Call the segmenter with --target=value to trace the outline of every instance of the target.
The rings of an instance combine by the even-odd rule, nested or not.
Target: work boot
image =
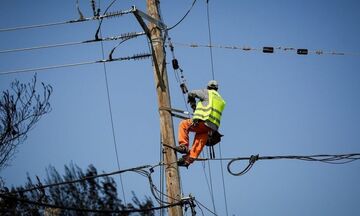
[[[177,161],[178,166],[183,166],[187,168],[188,168],[188,166],[195,160],[192,158],[188,156],[190,155],[185,155]]]
[[[178,146],[174,147],[174,150],[182,154],[187,154],[189,151],[188,147],[186,145],[182,144],[181,144]]]
[[[188,168],[188,166],[191,164],[187,161],[182,157],[183,158],[178,159],[177,164],[178,166],[182,166]]]

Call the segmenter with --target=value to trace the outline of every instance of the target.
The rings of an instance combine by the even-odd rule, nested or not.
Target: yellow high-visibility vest
[[[208,90],[209,96],[209,102],[207,106],[203,106],[202,102],[200,100],[197,104],[193,117],[193,119],[199,119],[205,121],[209,121],[216,125],[218,128],[220,125],[222,113],[225,107],[226,103],[217,91],[213,90]]]

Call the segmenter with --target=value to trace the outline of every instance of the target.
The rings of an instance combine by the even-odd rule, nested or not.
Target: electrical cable
[[[206,3],[207,24],[208,30],[209,49],[210,53],[210,60],[211,68],[212,80],[215,80],[214,63],[212,45],[211,26],[210,21],[209,2],[209,0],[207,0]],[[214,197],[213,192],[213,187],[211,169],[211,165],[209,160],[208,162],[209,174],[210,178],[211,192],[211,198],[213,207],[213,211],[215,212],[216,215],[216,209]],[[208,155],[209,157],[209,151],[207,151]]]
[[[205,161],[206,163],[205,159],[203,162],[202,160],[202,166],[204,175],[207,185],[210,196],[213,206],[214,208],[214,199],[212,187],[212,183],[211,185],[207,175],[206,170],[206,165]],[[206,153],[202,152],[202,156],[204,156],[204,154]]]
[[[249,165],[253,165],[257,160],[263,160],[286,159],[295,159],[305,161],[311,161],[327,163],[334,164],[344,164],[352,162],[356,160],[360,160],[360,153],[351,153],[349,154],[341,154],[331,155],[327,154],[304,156],[289,155],[285,156],[265,156],[253,155],[249,157],[244,157],[222,158],[213,159],[209,158],[197,159],[202,161],[209,160],[231,160],[228,164],[228,170],[230,174],[237,176],[241,175],[243,172],[235,173],[230,170],[230,167],[233,162],[244,160],[249,160]],[[109,173],[105,173],[97,175],[89,176],[80,179],[55,183],[46,185],[38,185],[38,186],[22,190],[13,191],[11,192],[3,191],[0,193],[0,197],[12,196],[11,194],[19,193],[23,193],[35,190],[39,190],[43,189],[67,184],[71,184],[88,180],[122,173],[127,172],[135,172],[147,177],[149,180],[150,185],[153,191],[157,190],[155,186],[152,181],[151,174],[154,170],[155,167],[164,166],[168,166],[176,162],[168,164],[160,163],[152,166],[148,165],[140,166],[132,168],[117,171]],[[217,215],[199,202],[194,200],[199,204],[205,208],[210,212],[215,215]],[[180,203],[181,200],[164,195]],[[150,172],[149,172],[144,169],[150,169]],[[245,168],[246,173],[249,169]],[[167,203],[170,205],[175,205],[176,203],[171,204]],[[158,198],[155,194],[155,198],[158,199]]]
[[[211,165],[209,160],[208,162],[208,166],[209,178],[211,193],[211,199],[213,207],[213,210],[216,214],[217,210],[216,212],[215,200],[214,196],[213,183],[212,178]],[[207,149],[207,154],[209,158],[209,149]]]
[[[132,38],[127,38],[125,39],[124,39],[117,44],[119,45],[117,45],[111,50],[109,55],[109,59],[112,59],[112,56],[116,49],[123,43],[129,40],[130,39]]]
[[[23,199],[2,194],[0,194],[0,197],[7,199],[10,199],[17,202],[25,203],[33,205],[45,207],[50,208],[65,210],[80,212],[104,213],[129,213],[142,212],[146,212],[163,209],[164,208],[169,208],[174,206],[183,205],[183,203],[181,202],[170,204],[163,206],[150,208],[144,209],[132,209],[118,210],[90,209],[80,208],[65,206],[56,205],[45,203],[38,202],[25,199]]]
[[[210,55],[211,69],[212,73],[212,77],[213,81],[215,79],[214,70],[214,65],[213,56],[212,45],[211,28],[210,22],[209,7],[209,0],[207,0],[206,5],[207,5],[206,9],[207,7],[207,17],[208,31],[209,47]]]
[[[164,197],[163,192],[164,194],[164,185],[165,187],[164,180],[165,176],[164,175],[164,166],[160,167],[160,191],[161,193],[160,198],[161,202],[160,206],[163,206]],[[160,155],[159,161],[163,161],[164,159],[164,153],[162,141],[162,136],[160,131],[160,147],[159,145],[160,153],[159,157]],[[160,212],[160,216],[164,216],[165,214],[165,213],[162,209]]]
[[[171,39],[172,38],[168,37],[168,41],[170,50],[172,55],[172,64],[175,77],[175,79],[180,85],[180,86],[182,93],[183,100],[186,108],[188,118],[190,118],[190,113],[185,96],[185,95],[188,91],[186,83],[186,80],[184,75],[183,70],[179,65],[178,61],[175,56],[174,47],[172,43],[171,44]],[[180,76],[179,74],[180,71]]]
[[[150,190],[156,200],[160,205],[163,204],[171,204],[171,202],[168,202],[161,199],[161,196],[166,196],[168,199],[173,200],[177,202],[181,202],[183,200],[172,197],[171,197],[164,193],[163,193],[157,189],[156,185],[153,182],[151,175],[154,171],[154,168],[158,166],[165,165],[161,163],[160,164],[153,166],[149,169],[151,171],[149,172],[144,170],[140,170],[134,171],[148,178],[149,183],[150,187]],[[160,195],[160,199],[159,197]]]
[[[63,21],[56,22],[43,24],[39,24],[24,26],[12,27],[0,29],[0,33],[3,32],[15,31],[20,30],[31,29],[38,28],[55,26],[67,24],[77,23],[89,21],[98,20],[102,20],[106,18],[108,18],[125,15],[125,14],[132,13],[132,9],[128,9],[130,10],[112,12],[99,16],[95,16],[86,18],[82,18],[73,20]]]
[[[120,61],[131,60],[137,60],[141,59],[148,58],[152,55],[150,54],[145,53],[143,54],[138,54],[131,56],[117,58],[100,60],[95,61],[91,61],[75,63],[66,64],[49,66],[34,68],[20,69],[14,70],[0,71],[0,76],[2,75],[6,75],[11,74],[29,72],[36,71],[40,71],[53,69],[69,67],[79,66],[92,64],[108,62]]]
[[[158,200],[158,198],[154,190],[156,190],[156,186],[154,185],[151,176],[151,172],[152,174],[154,168],[163,164],[158,164],[154,166],[147,165],[130,169],[119,171],[112,173],[93,176],[89,176],[82,179],[65,182],[58,183],[49,185],[42,185],[24,190],[7,193],[0,194],[0,197],[8,198],[17,201],[31,204],[41,206],[52,208],[57,208],[61,209],[68,210],[83,212],[87,212],[110,213],[120,213],[143,212],[156,210],[159,210],[179,205],[184,205],[188,199],[183,200],[173,199],[177,202],[173,203],[166,203],[166,205],[161,205],[160,207],[156,207],[147,209],[116,210],[106,210],[86,209],[70,207],[67,207],[37,202],[28,200],[20,199],[19,198],[10,196],[9,194],[22,193],[34,190],[66,184],[74,183],[91,179],[116,174],[120,174],[118,173],[123,172],[130,171],[135,172],[143,176],[148,178],[152,193],[153,193],[154,197]],[[147,168],[150,168],[150,172],[146,171]]]
[[[191,6],[182,18],[175,24],[171,27],[169,28],[167,28],[167,30],[171,30],[177,26],[185,19],[192,9],[195,4],[197,0],[194,0]]]
[[[5,50],[0,50],[0,53],[8,53],[15,52],[28,51],[40,49],[53,48],[57,47],[70,46],[82,44],[85,42],[81,41],[78,41],[80,42],[70,42],[57,44],[47,45],[36,46],[32,47],[22,48],[9,49]]]
[[[103,19],[101,19],[99,23],[99,25],[96,31],[95,35],[95,39],[96,39],[100,38],[98,37],[101,27]],[[105,15],[107,12],[117,0],[113,0],[107,7],[104,12]],[[133,9],[131,9],[127,11],[129,12],[127,13],[132,13],[133,11]]]
[[[285,159],[297,160],[308,161],[321,162],[331,164],[344,164],[352,162],[356,160],[360,160],[360,153],[352,153],[354,154],[350,154],[328,155],[321,155],[299,156],[290,155],[286,156],[265,156],[253,155],[250,157],[240,157],[231,159],[227,166],[227,169],[230,174],[236,176],[240,176],[247,173],[253,166],[257,160],[263,160]],[[241,161],[242,160],[248,160],[249,162],[247,166],[242,171],[238,172],[233,172],[230,168],[233,163],[237,161]]]
[[[10,194],[19,193],[19,194],[36,190],[40,190],[45,189],[50,187],[54,187],[63,185],[72,184],[98,178],[103,177],[110,176],[122,173],[129,172],[134,172],[138,170],[141,170],[146,169],[151,167],[153,166],[147,165],[142,165],[144,166],[139,166],[137,167],[120,170],[108,173],[99,174],[97,175],[87,176],[83,178],[75,180],[59,182],[51,184],[38,186],[29,188],[27,189],[20,190],[9,192],[2,191],[2,193],[0,193],[0,195],[6,194]]]
[[[118,36],[108,37],[104,38],[100,38],[97,40],[94,39],[90,40],[81,41],[73,42],[60,43],[56,44],[42,45],[30,47],[20,48],[10,49],[4,50],[0,50],[0,53],[8,53],[15,52],[28,51],[42,49],[53,48],[60,47],[77,45],[90,43],[107,41],[118,40],[122,40],[130,38],[134,38],[143,35],[145,35],[145,32],[131,32],[127,33],[124,33]]]
[[[262,52],[267,54],[272,53],[277,50],[279,51],[288,52],[294,52],[300,55],[314,54],[319,55],[326,55],[345,56],[343,55],[350,56],[360,56],[360,52],[345,52],[333,51],[315,50],[305,49],[306,51],[307,50],[306,54],[299,52],[304,49],[298,49],[289,47],[270,47],[271,49],[272,48],[272,52],[270,52],[266,51],[268,47],[257,48],[253,48],[249,46],[225,45],[208,45],[193,43],[185,43],[171,42],[174,44],[181,46],[193,48],[210,48],[208,47],[223,49],[237,50],[246,51],[257,51]]]
[[[4,75],[17,73],[30,72],[35,71],[39,71],[53,69],[68,67],[80,66],[85,65],[98,63],[98,61],[86,61],[88,62],[83,62],[67,64],[60,65],[48,66],[35,68],[21,69],[5,71],[0,71],[0,75]]]
[[[221,160],[220,159],[220,164],[222,180],[223,193],[225,206],[226,208],[225,207],[226,212],[226,216],[230,215],[228,213],[228,209],[227,196],[225,180],[224,175],[223,161]],[[222,157],[221,142],[220,144],[219,142],[219,153],[221,159]]]
[[[216,213],[212,211],[204,205],[197,200],[195,199],[194,201],[200,206],[201,206],[211,213],[212,214],[216,216],[218,215]]]
[[[106,64],[104,61],[103,65],[104,75],[106,87],[107,96],[110,119],[112,131],[113,141],[116,158],[117,166],[120,171],[120,165],[116,139],[114,125],[112,110],[111,99],[110,95],[108,79],[107,72]],[[125,203],[127,203],[125,193],[123,180],[121,175],[120,173],[119,178],[120,182],[122,191],[123,198]],[[102,56],[103,60],[105,58],[103,42],[101,40],[101,48]],[[100,37],[102,37],[102,33],[100,29]],[[102,0],[99,0],[99,8],[101,3],[100,1]]]
[[[158,193],[159,193],[179,203],[183,200],[181,199],[177,199],[161,193],[157,188],[153,182],[151,175],[152,172],[154,172],[154,168],[163,166],[164,164],[160,163],[158,164],[153,166],[147,165],[141,166],[139,167],[131,168],[110,173],[106,173],[98,175],[91,176],[87,176],[87,177],[75,180],[60,182],[55,183],[46,185],[38,185],[35,187],[28,188],[26,189],[9,192],[5,191],[1,191],[3,195],[9,195],[18,193],[21,194],[32,191],[37,190],[42,190],[46,188],[59,186],[68,184],[72,184],[97,178],[113,175],[131,171],[139,174],[147,178],[150,186],[150,189],[154,197],[159,203],[160,204],[174,204],[172,203],[166,202],[162,202],[159,197]],[[145,169],[149,169],[151,171],[146,171]]]

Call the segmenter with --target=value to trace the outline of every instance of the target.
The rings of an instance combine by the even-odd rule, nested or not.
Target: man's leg
[[[177,147],[176,148],[178,152],[183,153],[187,153],[189,148],[189,132],[192,125],[192,120],[190,119],[184,119],[186,120],[182,120],[179,124],[178,131],[178,138],[179,146]]]
[[[195,138],[194,136],[194,141],[189,154],[190,158],[195,159],[197,158],[203,149],[206,144],[208,137],[208,132],[207,130],[204,132],[200,133],[196,133]]]
[[[188,162],[191,163],[197,158],[206,144],[208,137],[208,132],[212,129],[208,128],[202,121],[195,127],[193,127],[189,130],[196,132],[194,139],[194,141],[189,153],[188,158]]]

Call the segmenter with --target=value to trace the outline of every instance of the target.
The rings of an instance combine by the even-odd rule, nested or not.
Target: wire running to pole
[[[63,43],[48,45],[36,46],[32,47],[20,48],[10,49],[4,50],[0,50],[0,53],[8,53],[15,52],[28,51],[40,49],[52,48],[59,47],[70,46],[77,45],[85,43],[81,41],[82,42],[71,42]]]
[[[2,75],[6,75],[11,74],[29,72],[38,71],[42,71],[47,70],[60,68],[71,67],[86,65],[99,63],[110,62],[119,61],[132,60],[130,59],[136,60],[140,59],[147,58],[151,57],[151,54],[145,54],[138,54],[131,56],[117,58],[100,60],[95,61],[91,61],[75,63],[66,64],[49,66],[34,68],[20,69],[14,70],[0,71],[0,76]]]
[[[212,77],[213,81],[215,79],[214,70],[214,65],[213,56],[212,45],[211,28],[210,22],[209,7],[209,0],[207,0],[206,4],[207,10],[207,19],[208,31],[209,47],[210,55],[211,65]]]
[[[163,206],[164,196],[164,190],[165,186],[164,181],[164,169],[166,169],[162,166],[163,167],[160,167],[160,199],[161,203],[160,206]],[[160,151],[160,160],[158,161],[163,161],[164,159],[164,151],[163,149],[162,136],[160,131],[160,147],[159,145]],[[162,209],[160,212],[160,216],[164,216],[165,214],[165,213]]]
[[[226,160],[232,162],[247,160],[248,161],[254,157],[257,159],[254,161],[261,160],[267,160],[286,159],[306,161],[327,163],[330,164],[344,164],[356,161],[356,160],[360,160],[360,153],[350,153],[346,154],[336,154],[332,155],[328,154],[310,155],[306,156],[288,155],[282,156],[265,156],[253,155],[249,157],[239,157],[217,158],[212,159],[210,158],[198,158],[197,161],[215,160],[221,160],[225,161]],[[174,162],[169,164],[159,163],[155,165],[144,165],[130,168],[107,173],[100,174],[91,176],[87,176],[83,178],[75,180],[69,181],[60,182],[52,184],[38,186],[36,187],[10,192],[0,191],[4,194],[23,193],[35,190],[44,189],[49,187],[53,187],[67,184],[71,184],[98,178],[103,177],[110,176],[122,173],[129,172],[142,171],[140,170],[148,169],[152,170],[157,167],[164,166],[168,166],[173,164],[177,162]]]
[[[56,209],[60,209],[65,210],[78,212],[99,213],[111,213],[126,214],[140,212],[146,212],[163,209],[165,208],[169,208],[174,206],[183,205],[183,203],[179,202],[162,206],[158,207],[149,208],[143,209],[132,209],[116,210],[96,209],[89,209],[73,207],[56,205],[45,203],[18,198],[2,194],[0,194],[0,196],[4,199],[8,199],[12,200],[16,202],[25,203],[38,206]]]
[[[224,161],[220,161],[220,165],[221,171],[222,181],[223,193],[225,206],[226,214],[227,216],[229,215],[228,210],[227,196],[226,187],[224,175],[223,162]],[[222,157],[221,142],[220,144],[219,142],[219,153],[221,159]]]
[[[212,42],[211,28],[210,17],[209,0],[207,0],[206,3],[207,24],[208,30],[209,47],[210,57],[211,69],[212,79],[215,80],[214,61],[213,57]],[[224,198],[226,209],[226,215],[228,215],[228,213],[227,208],[228,210],[226,195],[226,190],[224,181],[223,168],[222,163],[221,161],[221,166],[222,182],[224,194],[225,197]],[[211,190],[212,188],[212,183],[211,170],[210,163],[208,160],[209,171],[211,186]],[[214,197],[212,197],[213,207],[214,212],[216,213],[216,211]],[[219,147],[220,148],[221,148],[220,144]]]
[[[207,185],[210,195],[211,200],[214,207],[214,199],[213,194],[212,185],[210,185],[210,182],[207,175],[206,170],[206,165],[205,161],[202,161],[202,166],[204,175]],[[203,157],[204,156],[204,152],[202,152]]]
[[[116,158],[117,166],[120,171],[120,165],[116,139],[114,125],[112,110],[111,99],[110,95],[108,79],[106,63],[104,61],[103,65],[104,75],[106,87],[107,96],[109,112],[110,116],[112,132],[114,147]],[[124,189],[124,185],[122,177],[121,173],[119,176],[122,192],[123,198],[125,203],[127,203]],[[104,50],[103,41],[101,41],[101,46],[102,56],[103,60],[105,57]],[[101,1],[102,0],[99,0],[99,6],[100,8]],[[102,33],[100,29],[100,37],[102,37]]]
[[[252,51],[258,51],[269,54],[269,53],[263,50],[267,48],[267,47],[258,48],[254,48],[249,46],[227,45],[215,45],[192,43],[187,43],[171,42],[174,44],[181,46],[193,48],[214,48],[223,49],[236,50],[247,51],[245,52]],[[326,55],[343,56],[345,55],[350,56],[360,56],[360,52],[351,52],[331,51],[322,50],[320,49],[316,50],[306,49],[307,50],[307,54]],[[273,52],[270,53],[275,53],[276,50],[286,52],[294,52],[298,54],[305,55],[302,53],[297,53],[297,51],[302,49],[297,49],[292,47],[288,47],[279,46],[275,47],[271,47],[269,48],[273,48]]]
[[[4,50],[0,50],[0,53],[9,53],[14,52],[29,51],[41,49],[54,48],[59,47],[72,46],[77,45],[90,43],[107,41],[120,40],[128,39],[137,37],[143,35],[145,35],[145,32],[131,32],[129,33],[125,33],[118,36],[109,37],[89,40],[73,42],[60,43],[56,44],[42,45],[30,47],[20,48],[8,49]]]
[[[127,14],[132,13],[132,9],[128,9],[130,10],[112,12],[110,13],[99,16],[95,16],[86,18],[81,18],[72,20],[55,22],[42,24],[37,24],[33,25],[23,26],[12,27],[0,29],[0,33],[5,32],[13,31],[30,29],[47,27],[56,26],[67,24],[77,23],[89,21],[98,20],[103,20],[103,19],[112,17],[121,16]]]
[[[108,173],[99,174],[97,175],[87,176],[83,178],[75,180],[59,182],[51,184],[46,185],[42,185],[25,189],[21,190],[14,191],[10,192],[1,191],[0,195],[1,194],[13,194],[17,193],[21,194],[27,192],[44,189],[48,188],[53,187],[64,185],[77,183],[90,180],[93,179],[110,176],[115,175],[122,173],[129,172],[133,172],[139,170],[147,169],[152,167],[154,166],[148,165],[145,165],[141,166],[125,169],[112,172]]]
[[[202,206],[204,208],[213,215],[217,216],[217,214],[216,213],[212,211],[203,204],[197,200],[194,200],[195,202],[196,203],[200,206]],[[202,212],[202,210],[200,207],[201,210]]]
[[[294,155],[282,156],[265,156],[253,155],[250,157],[242,157],[234,158],[230,159],[230,161],[227,166],[227,169],[230,174],[236,176],[240,176],[245,174],[252,168],[256,161],[261,160],[275,160],[282,159],[299,160],[306,161],[319,162],[331,164],[344,164],[352,162],[356,160],[360,160],[360,153],[351,153],[353,154],[349,154],[327,155],[321,155],[299,156]],[[248,165],[241,171],[237,172],[233,172],[231,169],[231,165],[235,162],[237,161],[241,161],[242,160],[248,160]],[[221,160],[225,160],[227,159],[223,159]]]
[[[213,184],[212,177],[211,166],[210,161],[208,161],[208,165],[209,179],[210,185],[211,195],[211,199],[213,207],[213,211],[215,212],[215,215],[217,211],[216,210],[214,195]],[[209,158],[209,149],[207,149],[207,155]]]
[[[51,66],[39,67],[35,68],[21,69],[5,71],[0,71],[0,75],[4,75],[18,73],[28,72],[39,71],[54,69],[61,68],[70,67],[86,65],[98,63],[98,61],[86,61],[88,62],[83,62],[67,64],[57,65]]]
[[[171,30],[180,24],[187,16],[191,11],[197,0],[194,0],[192,4],[189,9],[181,19],[175,24],[171,27],[166,30]]]

